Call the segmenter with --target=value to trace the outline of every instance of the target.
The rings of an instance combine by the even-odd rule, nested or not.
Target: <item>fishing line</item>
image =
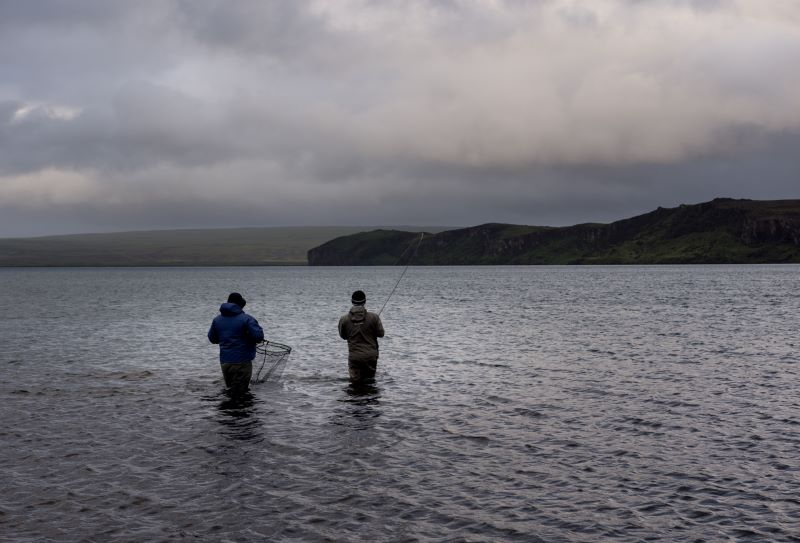
[[[390,299],[399,285],[408,268],[410,264],[411,259],[410,258],[403,270],[400,276],[386,300],[378,313],[379,317]],[[399,264],[404,256],[413,245],[413,241],[404,251],[398,259],[397,264]],[[417,250],[420,245],[424,235],[424,233],[420,233],[420,237],[417,243]]]

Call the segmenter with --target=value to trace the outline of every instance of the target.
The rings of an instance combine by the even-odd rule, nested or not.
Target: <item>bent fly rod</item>
[[[381,314],[402,280],[410,264],[410,257],[402,272],[400,276],[383,305],[378,313],[378,317]],[[398,260],[398,264],[400,263],[405,255],[408,251],[413,245],[413,241],[403,252],[400,256]],[[418,249],[424,236],[424,232],[421,232],[419,239],[417,242],[416,247]]]

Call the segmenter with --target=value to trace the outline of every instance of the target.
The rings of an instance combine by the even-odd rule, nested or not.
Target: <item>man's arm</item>
[[[347,315],[341,317],[338,324],[338,328],[339,334],[342,339],[346,339],[348,338],[348,334],[346,330],[346,327]]]
[[[218,344],[219,342],[219,338],[213,320],[212,323],[207,335],[207,336],[209,340],[212,344]]]
[[[252,340],[256,343],[260,343],[264,341],[264,333],[262,328],[258,322],[255,318],[251,317],[248,321],[248,333]]]
[[[380,338],[384,337],[385,332],[380,318],[376,313],[375,318],[375,327],[376,337]]]

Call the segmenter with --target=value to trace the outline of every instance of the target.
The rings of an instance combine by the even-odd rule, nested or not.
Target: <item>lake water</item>
[[[346,346],[335,329],[354,289],[366,290],[370,309],[377,311],[402,273],[395,268],[0,269],[0,541],[494,541],[557,542],[800,541],[800,266],[676,266],[672,267],[411,267],[381,316],[386,330],[375,386],[353,390],[347,381]],[[270,338],[294,347],[282,379],[255,386],[250,399],[236,403],[224,395],[216,348],[204,337],[219,305],[232,290],[242,292]]]

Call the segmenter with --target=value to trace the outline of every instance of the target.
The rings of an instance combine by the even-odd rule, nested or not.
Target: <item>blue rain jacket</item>
[[[265,339],[263,330],[255,318],[247,314],[237,305],[233,303],[223,303],[220,308],[221,314],[215,317],[208,332],[208,338],[211,343],[220,345],[220,363],[246,363],[252,361],[255,357],[255,345]]]

